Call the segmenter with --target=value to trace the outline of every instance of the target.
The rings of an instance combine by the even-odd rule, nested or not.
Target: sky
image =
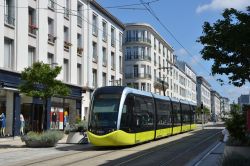
[[[250,93],[250,82],[239,88],[225,82],[225,85],[221,86],[219,82],[215,79],[222,78],[227,81],[228,81],[227,77],[219,75],[214,76],[210,76],[212,61],[206,61],[201,58],[200,52],[203,47],[201,44],[196,42],[197,38],[202,35],[202,27],[205,21],[213,23],[218,19],[222,18],[221,14],[225,8],[235,8],[242,11],[245,11],[247,6],[250,6],[250,0],[157,0],[144,0],[144,2],[155,1],[155,2],[149,4],[161,21],[174,36],[178,41],[178,42],[172,37],[170,33],[166,31],[152,15],[141,5],[130,6],[130,8],[140,8],[138,9],[127,9],[109,8],[115,6],[135,4],[139,4],[141,0],[95,0],[120,20],[124,23],[135,23],[133,22],[147,23],[151,24],[170,45],[174,48],[175,52],[174,54],[178,56],[178,59],[186,61],[193,69],[197,74],[202,76],[211,84],[212,88],[218,92],[221,96],[230,98],[231,102],[235,101],[237,104],[237,98],[242,94],[246,94]],[[186,51],[187,49],[190,54],[189,55]]]

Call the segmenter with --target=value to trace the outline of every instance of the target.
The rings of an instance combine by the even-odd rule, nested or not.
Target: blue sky
[[[196,42],[197,38],[202,35],[202,26],[205,20],[211,23],[222,17],[221,16],[223,9],[231,7],[241,10],[245,10],[245,7],[250,5],[250,0],[181,0],[160,0],[150,4],[150,5],[164,25],[168,28],[175,37],[193,56],[190,56],[156,20],[145,10],[128,10],[112,8],[106,8],[109,11],[124,23],[139,22],[143,22],[151,24],[168,42],[173,47],[178,58],[187,62],[191,65],[197,74],[203,76],[211,84],[212,88],[218,92],[223,96],[227,97],[231,100],[237,102],[237,98],[242,94],[250,93],[250,85],[249,83],[242,87],[238,88],[227,84],[222,86],[215,80],[218,78],[227,78],[219,75],[214,77],[209,75],[212,62],[202,60],[200,53],[199,53],[203,46]],[[121,5],[134,4],[140,3],[140,0],[96,0],[104,7],[109,7]],[[143,5],[133,6],[133,8],[143,9]],[[144,0],[144,2],[152,1],[154,0]]]

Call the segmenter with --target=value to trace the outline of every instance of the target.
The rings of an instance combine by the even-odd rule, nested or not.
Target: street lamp
[[[165,95],[166,97],[164,85],[166,76],[163,76],[163,80],[161,80],[164,97]],[[162,67],[158,68],[158,70],[167,69],[168,71],[168,69],[172,70],[172,69],[171,65],[170,67]]]

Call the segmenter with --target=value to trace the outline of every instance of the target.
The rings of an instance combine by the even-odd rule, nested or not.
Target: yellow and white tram
[[[89,141],[96,146],[119,146],[132,145],[145,142],[191,130],[195,128],[195,111],[196,105],[186,101],[172,99],[168,97],[158,95],[148,92],[138,90],[127,87],[112,86],[108,87],[102,87],[95,90],[92,97],[89,115],[88,134]]]

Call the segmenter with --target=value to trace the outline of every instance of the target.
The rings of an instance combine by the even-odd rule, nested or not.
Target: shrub
[[[228,154],[222,158],[219,164],[219,165],[226,166],[249,166],[250,164],[250,159],[236,153],[230,153],[232,154]]]
[[[49,130],[41,133],[35,132],[32,131],[27,133],[27,135],[21,137],[22,141],[26,143],[27,146],[32,147],[51,147],[56,145],[59,140],[63,138],[63,132],[55,130]]]
[[[78,123],[74,125],[68,126],[70,127],[65,128],[65,134],[69,134],[69,132],[83,132],[87,131],[87,122],[83,120],[84,121],[81,121]]]

